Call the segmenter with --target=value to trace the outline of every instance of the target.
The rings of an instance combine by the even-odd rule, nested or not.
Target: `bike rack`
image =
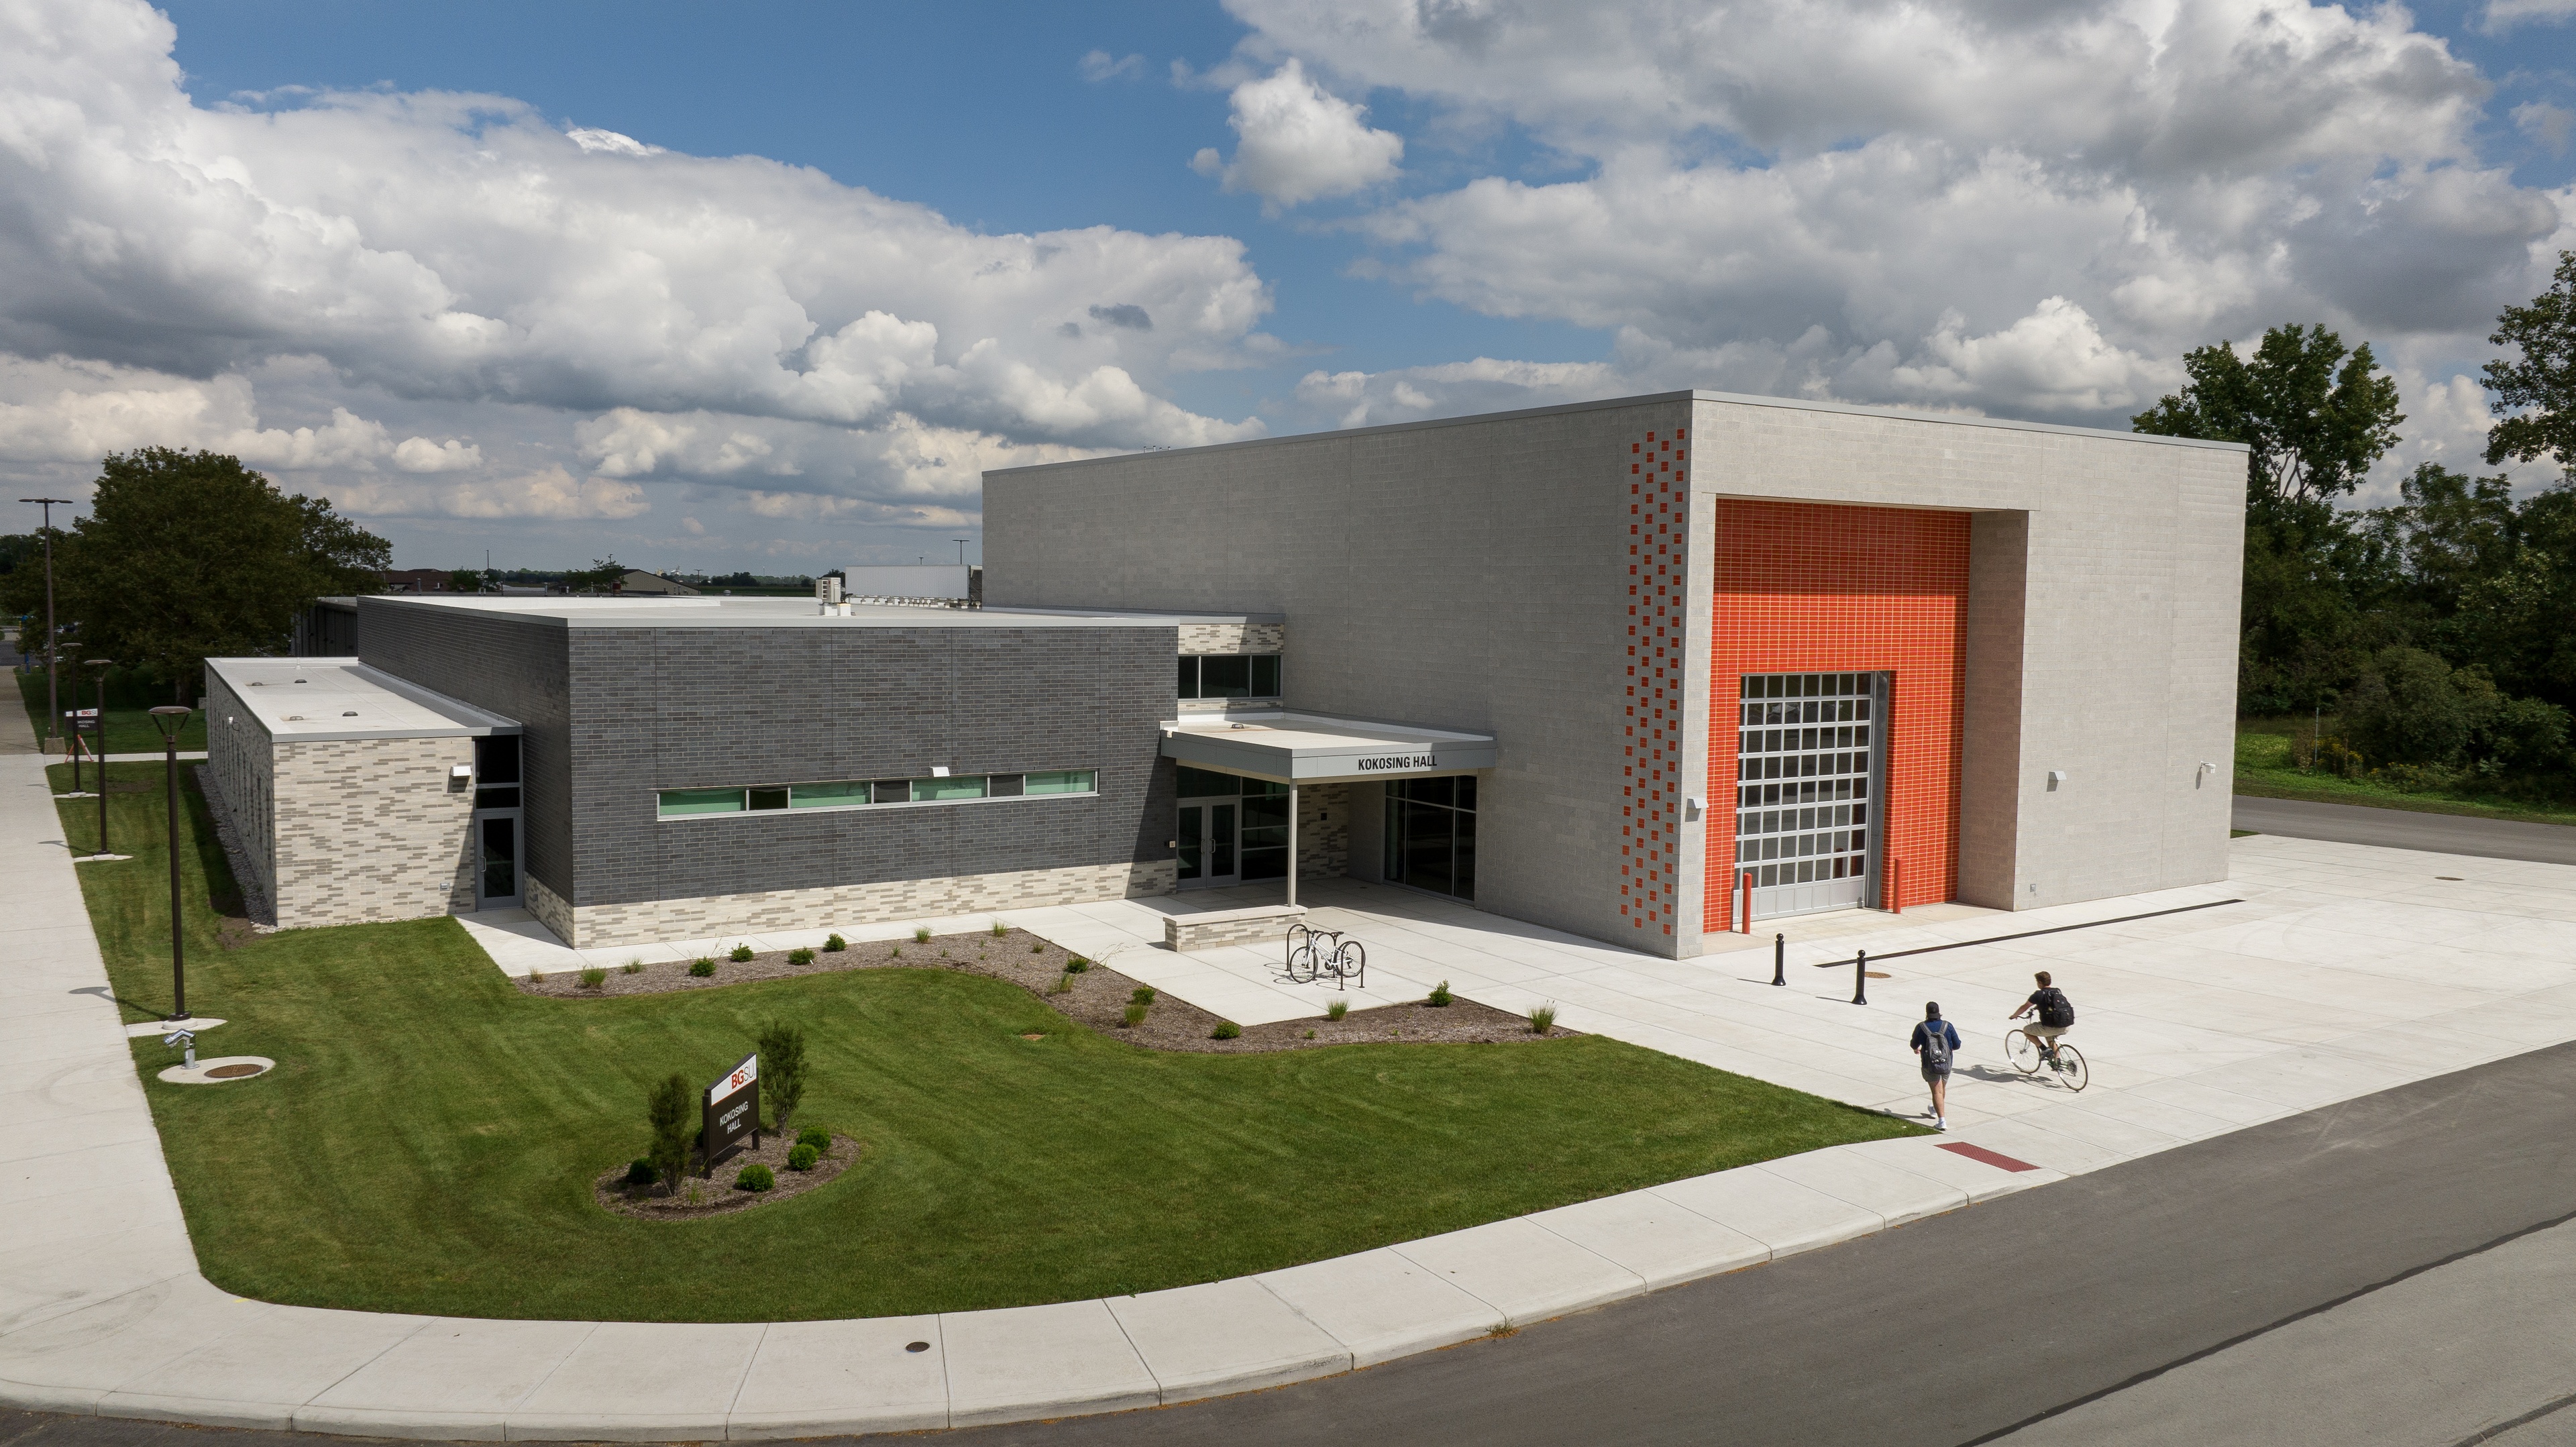
[[[1358,940],[1346,940],[1340,932],[1315,930],[1301,922],[1291,923],[1284,936],[1284,974],[1293,983],[1311,983],[1327,974],[1335,977],[1337,989],[1347,990],[1355,979],[1365,991],[1365,949]]]

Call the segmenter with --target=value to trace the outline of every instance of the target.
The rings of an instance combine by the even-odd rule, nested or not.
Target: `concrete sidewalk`
[[[1894,1226],[2032,1185],[2576,1034],[2576,967],[2564,958],[2576,869],[2478,881],[2473,901],[2412,884],[2431,867],[2417,854],[2297,855],[2290,841],[2239,841],[2273,912],[2195,928],[2234,931],[2235,962],[2193,971],[2215,938],[2182,949],[2151,925],[2114,926],[2127,957],[2183,959],[2092,995],[2186,993],[2165,1014],[2207,1013],[2194,989],[2316,1039],[2231,1036],[2162,1072],[2076,1096],[1999,1080],[1997,1106],[1963,1140],[2038,1168],[2016,1171],[1915,1138],[1835,1148],[1258,1276],[1130,1297],[910,1318],[710,1326],[430,1318],[278,1306],[226,1296],[199,1276],[37,758],[0,756],[0,859],[21,885],[0,936],[0,1258],[0,1401],[26,1408],[390,1436],[504,1439],[746,1440],[1024,1420],[1180,1402],[1348,1370]],[[1901,1051],[1906,1004],[1852,1008],[1813,989],[1771,990],[1767,952],[1667,963],[1404,901],[1360,905],[1340,909],[1386,939],[1391,983],[1437,968],[1477,999],[1543,987],[1610,1033],[1733,1052],[1771,1071]],[[1927,956],[1959,999],[1999,1005],[2034,954],[1991,944]],[[1884,941],[2030,927],[2035,917],[1863,920]],[[1134,920],[1113,906],[1084,906],[1075,919],[1033,920],[1079,949]],[[2292,1019],[2349,979],[2381,982],[2369,1010],[2322,1023]],[[2329,924],[2355,968],[2332,976],[2277,953]],[[2123,1059],[2126,1009],[2103,1006],[2081,1024]],[[1720,1040],[1674,1024],[1767,1009]],[[1885,1093],[1880,1077],[1826,1068],[1849,1097]],[[1131,974],[1157,962],[1131,948],[1111,960]],[[562,946],[513,934],[527,950]],[[2417,943],[2449,934],[2477,945]]]

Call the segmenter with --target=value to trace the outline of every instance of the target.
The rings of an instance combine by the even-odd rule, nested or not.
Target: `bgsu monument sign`
[[[706,1089],[704,1095],[703,1120],[700,1149],[707,1171],[711,1173],[718,1162],[741,1148],[745,1136],[753,1148],[758,1148],[759,1117],[758,1057],[755,1052]]]

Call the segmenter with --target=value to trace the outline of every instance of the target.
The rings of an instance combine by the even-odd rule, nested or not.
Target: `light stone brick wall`
[[[274,745],[274,794],[268,812],[278,821],[273,896],[280,926],[295,927],[399,920],[473,911],[470,827],[473,793],[451,787],[451,766],[473,763],[473,739],[463,737],[294,742]]]
[[[214,802],[240,842],[258,894],[274,900],[276,879],[274,744],[267,730],[242,703],[229,684],[211,670],[207,674],[208,767],[214,778],[218,797]]]
[[[566,908],[560,898],[531,879],[527,896],[531,912],[577,949],[757,934],[769,930],[812,929],[1168,894],[1177,889],[1176,861],[1097,865]]]
[[[1285,624],[1183,624],[1178,629],[1178,650],[1181,655],[1275,654],[1283,652],[1285,645]]]
[[[1298,793],[1297,852],[1300,879],[1343,877],[1349,872],[1352,813],[1351,785],[1342,783],[1300,786]]]
[[[1201,915],[1167,915],[1165,922],[1165,947],[1179,953],[1235,945],[1261,945],[1282,946],[1291,925],[1304,919],[1308,912],[1303,906],[1273,906]]]

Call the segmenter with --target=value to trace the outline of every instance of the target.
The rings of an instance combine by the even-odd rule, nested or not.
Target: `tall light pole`
[[[21,502],[43,505],[43,526],[46,579],[46,634],[49,693],[47,740],[52,739],[59,726],[59,692],[54,651],[56,629],[53,569],[53,533],[50,522],[50,505],[72,506],[75,500],[41,497],[20,499]]]
[[[189,1018],[185,1000],[179,821],[177,801],[177,741],[193,710],[182,706],[164,705],[149,710],[154,723],[165,740],[165,781],[170,879],[171,946],[174,993],[171,1021]]]
[[[961,538],[951,539],[959,545],[959,561],[962,567],[964,561],[963,555],[965,546],[969,539]]]
[[[105,738],[105,698],[108,673],[114,660],[103,658],[87,659],[87,666],[97,669],[96,708],[96,729],[98,764],[99,833],[96,854],[103,857],[109,854],[108,831],[107,772]]]
[[[74,773],[73,794],[83,793],[82,778],[82,765],[79,746],[79,735],[75,718],[69,741],[69,750]],[[63,654],[77,654],[81,651],[81,644],[60,645],[59,652]],[[76,668],[72,691],[74,704],[77,709],[77,671]]]

